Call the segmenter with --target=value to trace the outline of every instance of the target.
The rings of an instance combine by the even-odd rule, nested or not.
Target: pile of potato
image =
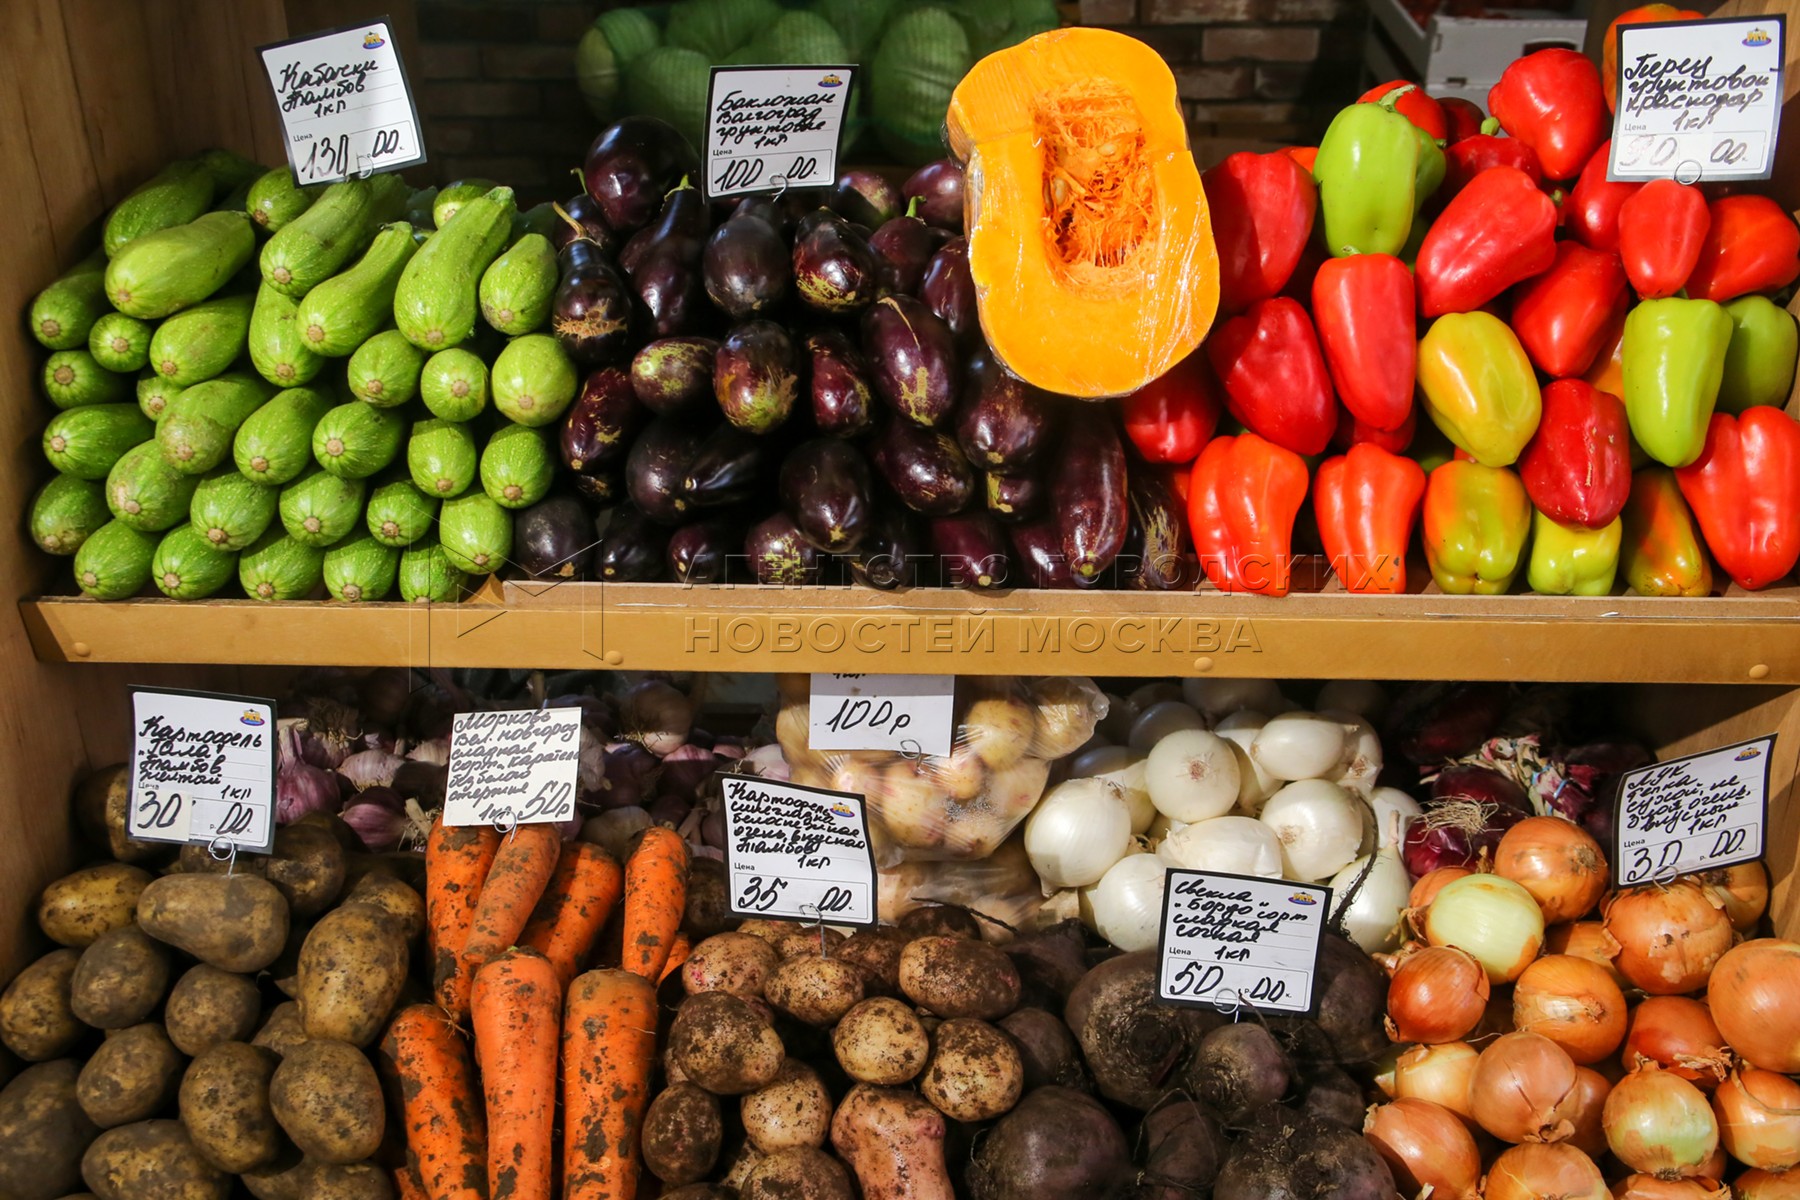
[[[0,1198],[36,1200],[90,1193],[102,1200],[226,1200],[238,1179],[259,1200],[386,1200],[394,1195],[389,1173],[371,1160],[399,1138],[387,1119],[383,1085],[369,1052],[406,991],[424,920],[418,855],[370,855],[342,821],[324,813],[278,830],[272,856],[240,855],[233,863],[215,862],[204,849],[139,842],[126,835],[127,771],[120,764],[85,781],[75,798],[85,840],[108,859],[52,882],[40,896],[36,920],[58,947],[22,971],[0,996],[0,1044],[29,1064],[0,1091]]]

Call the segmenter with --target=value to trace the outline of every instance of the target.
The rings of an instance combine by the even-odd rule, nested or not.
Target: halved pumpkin
[[[951,150],[965,165],[965,225],[982,329],[992,350],[1016,375],[1051,392],[1089,398],[1124,395],[1157,378],[1194,350],[1210,328],[1218,303],[1218,268],[1208,209],[1170,69],[1155,51],[1133,38],[1103,29],[1067,28],[1041,34],[982,59],[954,90],[947,119]]]

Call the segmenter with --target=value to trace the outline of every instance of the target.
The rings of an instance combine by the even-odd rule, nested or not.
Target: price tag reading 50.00
[[[1221,873],[1171,869],[1166,874],[1163,923],[1159,951],[1159,999],[1170,1003],[1312,1016],[1316,1007],[1315,986],[1323,930],[1330,905],[1329,887]]]
[[[417,116],[403,68],[386,19],[260,48],[281,116],[291,166],[300,185],[327,183],[405,167],[425,160]]]

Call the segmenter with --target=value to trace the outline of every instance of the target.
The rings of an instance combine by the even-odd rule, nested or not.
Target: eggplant
[[[964,227],[964,171],[953,159],[945,158],[928,163],[918,169],[901,186],[902,195],[909,201],[918,200],[917,216],[928,224],[954,234],[962,232]]]
[[[985,590],[1002,587],[1008,582],[1010,558],[1005,530],[989,512],[975,511],[947,517],[934,518],[930,524],[932,550],[941,565],[947,585]]]
[[[635,232],[618,253],[619,266],[633,278],[654,255],[670,255],[690,265],[698,264],[710,224],[705,202],[699,190],[685,180],[664,197],[655,222]]]
[[[857,235],[849,224],[836,218],[815,220],[804,235],[796,237],[791,256],[794,284],[801,301],[815,311],[835,315],[849,314],[862,310],[875,300],[879,286],[877,261],[865,238]]]
[[[567,353],[581,366],[597,366],[626,361],[633,347],[632,329],[634,313],[632,296],[623,279],[605,263],[596,263],[564,275],[555,295],[552,310],[552,329]]]
[[[666,550],[669,573],[678,582],[686,584],[714,584],[728,582],[732,560],[740,558],[745,548],[742,526],[728,519],[716,518],[689,523],[677,529],[670,535]]]
[[[740,216],[755,217],[764,220],[780,235],[784,237],[792,231],[794,223],[794,215],[780,204],[774,197],[766,194],[754,194],[739,200],[731,213],[732,217]]]
[[[947,242],[936,251],[924,272],[918,294],[926,306],[949,326],[960,346],[972,347],[980,342],[981,336],[976,292],[969,265],[966,238],[957,237]]]
[[[513,560],[533,579],[558,580],[580,580],[585,578],[596,539],[586,507],[576,498],[565,495],[554,495],[526,508],[517,515],[514,523]]]
[[[877,471],[907,507],[929,516],[949,516],[968,507],[975,490],[975,474],[953,439],[941,431],[923,428],[904,420],[890,419],[874,437],[872,458]]]
[[[706,292],[716,306],[734,320],[741,320],[776,309],[790,294],[793,278],[788,245],[768,221],[754,215],[730,219],[714,230],[705,244],[703,255],[703,279]]]
[[[572,476],[576,491],[581,495],[604,504],[613,504],[625,498],[626,492],[623,466]]]
[[[650,221],[664,197],[685,176],[697,176],[700,162],[694,149],[681,132],[665,121],[647,116],[627,116],[604,129],[589,148],[583,167],[585,193],[594,199],[608,225],[615,231],[631,231]]]
[[[836,330],[820,330],[806,336],[805,346],[810,358],[810,384],[811,410],[814,422],[820,432],[835,437],[855,437],[873,427],[875,415],[873,392],[868,381],[867,362],[848,337]]]
[[[1053,517],[1038,521],[1014,525],[1008,530],[1021,580],[1034,587],[1050,589],[1074,587],[1067,560],[1062,550],[1062,541],[1059,522]]]
[[[953,331],[920,301],[906,296],[888,296],[877,302],[863,318],[862,347],[869,364],[872,388],[892,409],[908,420],[922,426],[936,426],[952,412],[957,400],[958,369]]]
[[[846,220],[874,228],[891,219],[904,209],[905,201],[900,188],[884,175],[868,169],[852,168],[842,173],[831,190],[827,205]]]
[[[759,584],[811,584],[819,581],[825,556],[808,544],[785,512],[778,512],[751,528],[745,540],[745,550]]]
[[[1131,520],[1122,561],[1128,561],[1124,580],[1129,587],[1139,590],[1172,590],[1191,586],[1193,579],[1186,555],[1186,514],[1166,472],[1136,461],[1129,463],[1127,492]]]
[[[660,338],[645,345],[633,358],[630,371],[631,385],[639,401],[656,416],[692,412],[710,403],[713,389],[712,375],[718,346],[717,340],[696,336]]]
[[[1073,580],[1079,587],[1097,584],[1123,548],[1129,522],[1125,451],[1106,404],[1080,403],[1072,405],[1065,418],[1064,436],[1049,479],[1061,530],[1062,546]]]
[[[676,418],[660,417],[652,421],[632,444],[626,465],[627,490],[633,503],[651,519],[670,525],[678,524],[690,518],[692,506],[684,487],[689,464],[700,446],[701,438],[690,422]]]
[[[712,319],[698,265],[659,245],[640,262],[631,280],[645,318],[644,331],[655,339],[691,335],[702,331]]]
[[[990,472],[985,474],[986,509],[1000,520],[1010,523],[1017,523],[1036,519],[1046,507],[1046,490],[1041,477],[1035,474],[1009,475]]]
[[[869,239],[869,248],[875,259],[880,294],[917,294],[926,267],[935,253],[949,238],[946,232],[927,224],[915,215],[916,204],[909,204],[907,212],[881,225]]]
[[[646,420],[646,412],[636,396],[631,378],[618,368],[608,367],[591,372],[584,381],[581,391],[563,418],[560,433],[560,451],[564,465],[578,474],[591,474],[625,463],[633,436]]]
[[[847,442],[832,438],[818,438],[803,444],[788,454],[780,470],[779,495],[784,508],[806,542],[826,553],[854,552],[866,535],[873,503],[871,471],[861,452]]]
[[[859,551],[850,560],[852,576],[858,583],[884,591],[904,587],[933,585],[936,580],[935,563],[927,551],[926,533],[920,518],[890,496],[877,500],[875,513]]]
[[[599,205],[584,192],[553,207],[558,219],[552,226],[550,237],[553,247],[560,252],[572,242],[583,240],[591,242],[609,257],[616,251],[616,237],[606,223]]]
[[[651,582],[661,578],[666,564],[666,553],[669,531],[634,505],[626,503],[612,508],[599,530],[599,539],[594,550],[592,570],[596,577],[607,582]]]
[[[959,444],[972,463],[987,470],[1019,475],[1038,461],[1051,439],[1055,414],[1047,394],[1007,372],[984,347],[971,357],[956,425]]]
[[[612,252],[608,241],[583,236],[572,237],[558,249],[559,282],[577,274],[597,269],[613,269]]]
[[[797,350],[783,327],[770,321],[754,321],[735,326],[721,343],[715,357],[714,394],[720,408],[731,423],[752,433],[765,433],[786,421],[793,410],[799,387]]]
[[[705,435],[689,462],[682,489],[695,508],[712,508],[743,503],[762,491],[772,475],[783,446],[770,435],[751,434],[727,422],[721,422]]]

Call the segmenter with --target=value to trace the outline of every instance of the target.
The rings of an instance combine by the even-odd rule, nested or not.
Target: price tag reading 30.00
[[[149,841],[188,843],[264,853],[271,852],[275,825],[276,726],[274,701],[263,698],[133,687],[133,730],[127,827],[130,836]]]
[[[1618,98],[1607,178],[1617,181],[1672,179],[1685,183],[1762,179],[1771,176],[1781,116],[1785,23],[1779,14],[1745,18],[1622,25],[1618,30]]]
[[[386,19],[378,20],[259,48],[280,111],[289,160],[299,185],[314,185],[398,169],[427,160],[405,72]]]
[[[1621,780],[1615,824],[1617,843],[1613,860],[1621,883],[1629,885],[1671,881],[1676,875],[1752,861],[1763,856],[1768,800],[1768,767],[1776,737],[1768,736],[1695,755],[1662,762],[1627,773]]]
[[[828,184],[836,178],[838,149],[855,68],[848,66],[714,67],[710,82],[703,173],[709,199]]]
[[[1331,894],[1329,887],[1266,878],[1171,868],[1166,875],[1163,922],[1159,947],[1159,999],[1169,1003],[1311,1016],[1316,1009],[1315,982]]]
[[[876,923],[875,871],[863,797],[736,774],[721,776],[726,826],[729,908],[733,915],[798,919],[836,925],[872,925]]]

